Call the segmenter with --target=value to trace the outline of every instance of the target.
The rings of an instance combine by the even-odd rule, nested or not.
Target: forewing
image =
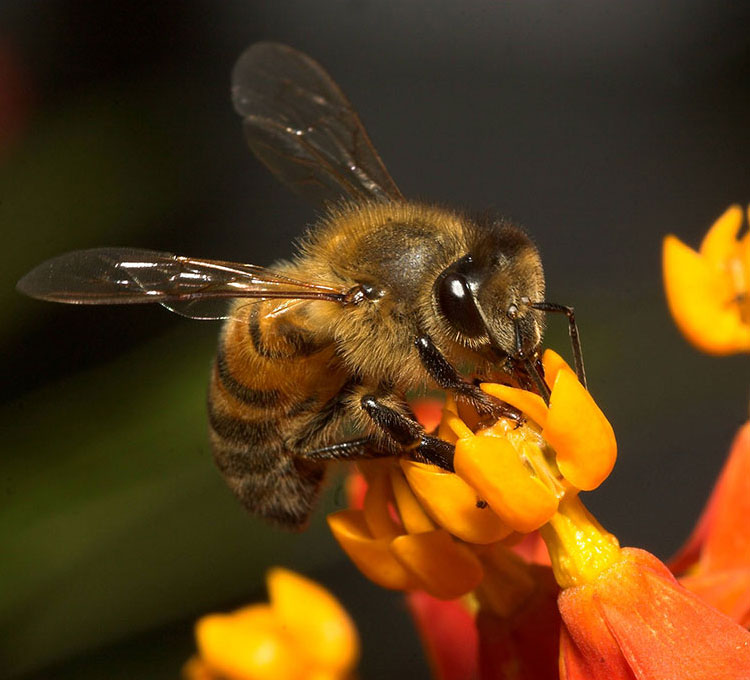
[[[117,304],[158,303],[175,312],[195,319],[213,319],[228,318],[231,301],[240,298],[260,299],[325,300],[342,303],[348,298],[346,292],[327,285],[293,279],[259,266],[185,257],[157,251],[126,248],[101,248],[67,253],[42,263],[19,281],[17,288],[28,296],[51,301],[75,304]]]
[[[402,195],[380,159],[350,102],[332,79],[320,65],[308,56],[283,44],[264,42],[253,45],[243,53],[234,68],[232,76],[232,95],[235,108],[244,119],[246,137],[253,152],[278,178],[298,194],[319,206],[345,197],[356,200],[404,200]]]

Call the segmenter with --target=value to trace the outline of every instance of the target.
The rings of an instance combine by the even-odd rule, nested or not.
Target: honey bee
[[[422,386],[442,388],[471,403],[481,413],[518,417],[517,411],[488,397],[456,367],[472,367],[475,375],[491,375],[500,369],[548,399],[538,357],[546,311],[567,314],[579,378],[586,384],[573,309],[544,301],[545,283],[539,251],[522,229],[494,215],[477,215],[404,199],[384,166],[351,104],[326,71],[310,57],[285,45],[265,42],[252,45],[239,59],[232,74],[232,98],[252,151],[283,183],[324,211],[291,261],[267,267],[193,258],[140,249],[108,248],[71,252],[43,263],[18,282],[20,291],[36,298],[74,304],[159,303],[173,311],[197,319],[225,319],[210,382],[208,409],[213,456],[231,489],[249,511],[290,529],[303,529],[314,507],[328,462],[382,456],[407,456],[452,470],[453,446],[423,431],[406,404],[406,392]]]

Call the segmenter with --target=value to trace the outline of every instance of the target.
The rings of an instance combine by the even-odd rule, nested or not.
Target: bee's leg
[[[420,335],[415,340],[415,345],[417,349],[422,363],[430,377],[443,389],[450,390],[471,403],[480,414],[490,414],[496,417],[505,417],[517,422],[521,420],[521,415],[515,408],[494,399],[484,392],[476,385],[465,380],[443,355],[427,335]]]
[[[581,343],[573,307],[547,302],[528,302],[528,306],[539,311],[557,313],[562,313],[566,315],[569,323],[569,333],[574,356],[574,363],[576,372],[580,382],[585,388],[587,385],[585,371],[583,360]]]
[[[364,437],[358,439],[341,442],[303,452],[300,455],[309,460],[326,462],[331,461],[350,461],[392,456],[393,452],[383,450],[378,444],[374,437]]]
[[[427,435],[418,423],[384,402],[381,398],[371,394],[366,394],[360,399],[360,404],[364,412],[371,418],[373,422],[406,452],[452,472],[454,471],[453,463],[454,451],[454,446],[438,438]]]

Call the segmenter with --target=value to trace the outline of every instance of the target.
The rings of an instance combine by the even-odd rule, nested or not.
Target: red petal
[[[750,531],[748,527],[748,517],[750,517],[750,422],[741,427],[732,445],[728,459],[724,466],[714,492],[716,499],[710,507],[712,512],[712,519],[705,541],[700,560],[700,571],[709,571],[750,567]]]
[[[700,517],[691,535],[683,546],[668,564],[674,574],[683,574],[698,561],[707,538],[712,532],[719,504],[725,507],[735,502],[734,495],[738,493],[747,496],[748,486],[750,482],[747,478],[739,480],[733,472],[733,492],[726,488],[730,481],[730,462],[734,457],[747,458],[750,447],[750,424],[745,424],[740,428],[730,449],[729,456],[723,467]],[[721,516],[726,516],[727,512],[724,508]],[[740,531],[744,533],[740,525]]]
[[[550,568],[537,565],[530,565],[537,586],[536,591],[522,609],[507,618],[502,618],[482,609],[477,618],[477,626],[479,634],[480,679],[485,680],[558,680],[558,643],[560,632],[560,618],[556,604],[558,589]]]
[[[623,549],[624,560],[587,585],[568,589],[559,598],[560,610],[570,638],[563,643],[561,666],[564,678],[604,679],[633,677],[645,680],[737,680],[750,677],[750,633],[679,585],[660,561],[643,550]]]
[[[417,626],[432,672],[432,676],[437,680],[468,680],[476,677],[478,641],[474,618],[460,600],[441,601],[421,591],[415,591],[407,595],[406,601]]]
[[[744,627],[750,626],[750,569],[736,569],[732,570],[715,571],[682,577],[678,580],[682,585],[712,606],[725,614]]]

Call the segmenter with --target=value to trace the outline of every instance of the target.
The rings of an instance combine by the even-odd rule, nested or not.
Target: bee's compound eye
[[[478,309],[471,289],[465,276],[450,270],[443,272],[436,282],[436,296],[439,309],[448,322],[455,328],[464,335],[471,338],[476,338],[486,333],[486,328]]]

